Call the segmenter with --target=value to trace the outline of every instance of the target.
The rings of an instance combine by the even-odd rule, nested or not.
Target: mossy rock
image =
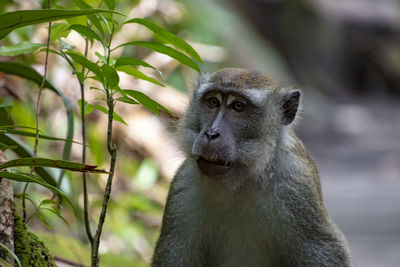
[[[28,230],[27,226],[23,223],[22,218],[15,213],[14,212],[15,232],[14,236],[15,240],[15,253],[18,257],[23,267],[56,267],[53,256],[49,252],[44,243],[40,241],[36,235]]]

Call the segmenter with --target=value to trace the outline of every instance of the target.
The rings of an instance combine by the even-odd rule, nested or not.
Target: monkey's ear
[[[281,109],[283,113],[282,124],[286,125],[290,124],[295,118],[299,105],[300,95],[300,91],[298,90],[289,90],[284,93],[281,99]]]

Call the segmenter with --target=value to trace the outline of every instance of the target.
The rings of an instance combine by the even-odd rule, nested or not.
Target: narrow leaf
[[[103,81],[103,76],[101,71],[98,65],[92,62],[85,57],[80,53],[71,51],[67,51],[66,54],[68,55],[76,62],[87,68],[99,78],[99,80]]]
[[[107,82],[109,87],[112,88],[118,85],[120,79],[118,74],[115,70],[114,68],[107,64],[103,64],[101,68],[103,73],[104,78],[105,76],[105,81]]]
[[[95,54],[101,61],[102,63],[107,64],[107,61],[106,57],[105,57],[102,55],[97,51],[96,50]]]
[[[0,133],[4,134],[5,133],[9,133],[11,134],[35,138],[36,137],[36,133],[24,131],[11,129],[0,129]],[[50,136],[41,134],[40,133],[38,137],[41,139],[44,139],[58,141],[71,141],[71,140],[60,138]],[[72,141],[73,143],[80,144],[79,142],[73,141]]]
[[[200,57],[196,51],[186,42],[172,33],[146,19],[139,18],[135,18],[127,21],[123,24],[132,23],[137,23],[142,25],[146,27],[166,42],[183,51],[184,51],[192,57],[202,63],[203,63]]]
[[[4,73],[16,75],[32,81],[36,83],[38,85],[40,85],[42,81],[42,75],[39,74],[36,70],[29,66],[20,63],[0,61],[0,71],[4,72]],[[45,87],[50,89],[60,95],[60,91],[54,87],[51,83],[46,80],[45,83]]]
[[[104,173],[108,174],[109,172],[100,169],[96,169],[97,166],[82,164],[82,163],[60,160],[54,160],[46,158],[36,158],[30,157],[32,158],[21,158],[13,160],[8,161],[0,165],[0,169],[12,167],[30,166],[41,167],[50,167],[69,170],[72,171],[86,172],[97,173]]]
[[[160,71],[151,65],[141,60],[135,58],[129,57],[121,57],[116,60],[115,67],[123,66],[128,65],[133,65],[131,66],[140,65],[146,67],[151,68],[155,70],[162,76],[162,75],[161,71]]]
[[[145,107],[151,111],[158,115],[160,115],[159,110],[160,109],[166,112],[172,116],[173,117],[175,116],[166,108],[157,102],[155,101],[145,94],[141,92],[134,90],[121,90],[121,93],[126,94],[132,97]]]
[[[0,125],[3,126],[12,125],[13,123],[13,122],[10,116],[10,113],[12,106],[1,106],[0,109]]]
[[[171,47],[163,45],[158,43],[139,41],[133,41],[135,42],[130,42],[122,44],[119,46],[114,49],[116,49],[123,46],[132,45],[145,47],[157,52],[167,55],[192,68],[199,72],[200,72],[200,70],[196,63],[190,58],[184,54],[176,50]]]
[[[134,68],[130,66],[121,66],[117,68],[118,71],[122,71],[132,76],[137,79],[145,80],[163,87],[165,86],[153,78],[150,77],[141,72]]]
[[[57,208],[51,207],[53,208],[43,208],[41,209],[49,211],[51,212],[61,219],[66,225],[70,226],[69,224],[61,214],[59,210]]]
[[[85,15],[98,13],[103,12],[110,12],[119,14],[120,13],[111,10],[95,9],[72,10],[64,9],[47,9],[43,10],[24,10],[12,12],[4,13],[0,15],[0,39],[2,39],[12,31],[20,27],[37,24],[45,22],[68,18]]]
[[[16,148],[11,148],[18,156],[22,158],[25,157],[32,157],[32,152],[23,144],[17,139],[11,136],[3,134],[0,134],[0,143],[4,144],[11,147],[15,147]],[[55,179],[51,174],[46,168],[38,167],[36,169],[35,167],[35,172],[45,181],[49,184],[54,186],[57,184]]]
[[[115,8],[115,1],[113,0],[105,0],[105,2],[108,8],[112,10],[116,9]]]
[[[20,194],[14,194],[14,197],[21,200],[24,198],[30,201],[31,203],[37,210],[38,206],[35,200],[27,193],[22,193]]]
[[[11,254],[14,259],[17,263],[19,267],[22,267],[21,263],[19,259],[13,251],[11,250],[6,246],[0,242],[0,246],[4,248],[7,252]],[[13,265],[11,265],[7,262],[1,258],[0,257],[0,262],[2,265],[3,263],[5,267],[13,267]]]
[[[102,41],[99,35],[95,32],[89,28],[85,26],[78,24],[73,24],[75,25],[71,25],[69,28],[79,33],[81,36],[86,37],[90,40],[91,44],[93,44],[93,40],[95,39],[99,41],[99,42],[103,42]]]
[[[23,41],[20,43],[15,45],[7,46],[1,46],[0,49],[0,55],[7,56],[16,56],[16,55],[32,53],[41,47],[46,46],[45,44],[34,43],[26,42],[28,41]]]
[[[30,182],[38,184],[46,188],[47,188],[61,196],[64,199],[73,207],[72,203],[66,194],[56,187],[49,184],[43,180],[39,177],[35,175],[29,176],[31,175],[20,173],[15,173],[3,171],[0,171],[0,177],[20,182]]]
[[[109,34],[111,34],[111,29],[108,21],[102,14],[98,14],[99,17],[101,18],[105,25],[107,29]]]
[[[75,49],[75,46],[71,45],[70,44],[66,42],[61,39],[60,38],[59,42],[61,50],[65,52],[66,51]]]
[[[89,20],[100,32],[102,36],[104,36],[104,32],[102,27],[100,23],[100,21],[96,15],[91,14],[87,16]],[[73,1],[79,8],[89,10],[94,8],[85,2],[86,1],[80,0],[73,0]]]
[[[36,130],[35,127],[23,126],[17,125],[13,125],[9,124],[11,125],[0,125],[0,130],[17,129],[25,129]],[[41,132],[40,129],[39,132]],[[0,109],[2,108],[1,106]],[[1,122],[1,117],[0,120]]]
[[[89,104],[90,105],[94,108],[108,115],[108,109],[104,107],[99,105],[95,105]],[[128,125],[123,119],[122,117],[115,112],[113,114],[113,118],[114,120],[122,123],[126,125]]]
[[[139,104],[138,102],[131,98],[124,96],[122,97],[120,97],[116,99],[115,100],[126,103],[131,104]]]
[[[42,201],[39,206],[46,205],[52,205],[58,207],[59,204],[55,201],[51,199],[46,199]]]
[[[56,23],[51,25],[51,30],[50,41],[51,43],[58,39],[62,37],[66,37],[69,35],[70,31],[68,28],[68,25],[65,23]]]
[[[17,148],[17,146],[10,146],[0,143],[0,151],[6,152],[6,150],[11,149],[12,149],[12,150]]]
[[[86,101],[84,102],[85,104],[85,115],[87,115],[92,113],[94,108],[93,107],[93,106]],[[80,99],[79,98],[78,103],[80,110],[82,110],[82,100]]]
[[[49,223],[43,214],[44,213],[38,212],[37,215],[41,222],[42,221],[44,223],[48,230],[51,230],[51,227]]]

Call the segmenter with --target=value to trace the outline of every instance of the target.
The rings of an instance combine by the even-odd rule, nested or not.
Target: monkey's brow
[[[257,106],[261,106],[264,102],[267,97],[273,92],[269,90],[261,90],[258,88],[241,89],[241,90],[234,88],[217,88],[212,86],[214,85],[210,84],[203,84],[197,89],[196,96],[197,99],[200,99],[205,95],[210,92],[221,93],[226,93],[246,98],[250,100],[253,104]]]

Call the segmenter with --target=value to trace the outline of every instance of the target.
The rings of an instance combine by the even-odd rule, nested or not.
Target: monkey
[[[229,267],[266,266],[279,267],[304,266],[343,267],[352,266],[350,251],[344,236],[328,215],[324,206],[318,172],[314,162],[294,132],[301,106],[299,89],[284,87],[264,73],[235,68],[226,68],[209,75],[201,75],[196,84],[179,132],[182,148],[187,157],[177,172],[170,186],[162,222],[161,231],[152,260],[152,267],[167,266],[225,266]]]

